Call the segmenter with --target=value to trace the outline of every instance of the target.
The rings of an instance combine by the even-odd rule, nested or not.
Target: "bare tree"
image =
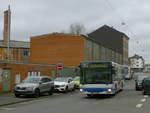
[[[85,28],[83,24],[75,23],[76,24],[71,24],[70,27],[70,33],[73,34],[79,35],[80,34],[84,34],[85,32]]]

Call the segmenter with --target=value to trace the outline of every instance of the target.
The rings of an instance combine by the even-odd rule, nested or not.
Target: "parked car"
[[[77,75],[74,79],[76,88],[80,88],[80,77],[78,76]]]
[[[143,89],[143,94],[145,95],[146,94],[150,94],[150,77],[146,78],[144,78],[142,83]]]
[[[56,91],[67,92],[69,90],[75,90],[75,83],[71,77],[57,77],[54,81],[54,88]]]
[[[22,81],[22,83],[16,85],[14,89],[14,93],[16,97],[19,97],[21,95],[34,95],[35,97],[39,97],[41,93],[45,93],[46,92],[50,95],[52,95],[54,87],[54,82],[49,78],[51,77],[45,76],[30,76],[32,77],[27,77],[26,79]]]
[[[147,75],[141,75],[143,74],[139,75],[138,75],[135,80],[135,89],[138,90],[142,90],[142,83],[143,79],[147,77]]]

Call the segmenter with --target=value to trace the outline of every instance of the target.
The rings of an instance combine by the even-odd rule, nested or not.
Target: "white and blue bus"
[[[80,72],[81,70],[80,77],[80,83],[81,85],[80,92],[86,94],[87,96],[91,96],[97,94],[105,94],[114,95],[119,91],[123,89],[124,85],[124,78],[121,73],[121,69],[119,64],[112,62],[81,62],[80,65]]]

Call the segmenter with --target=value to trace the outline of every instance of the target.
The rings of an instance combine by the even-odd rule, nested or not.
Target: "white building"
[[[143,57],[135,54],[135,55],[129,58],[130,65],[132,69],[139,71],[144,69],[144,61]]]

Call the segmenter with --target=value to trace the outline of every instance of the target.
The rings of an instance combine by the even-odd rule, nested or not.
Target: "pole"
[[[11,21],[11,17],[10,4],[8,7],[8,23],[7,32],[8,30],[7,35],[7,53],[8,57],[7,55],[8,58],[7,58],[9,62],[10,56],[10,27]]]

